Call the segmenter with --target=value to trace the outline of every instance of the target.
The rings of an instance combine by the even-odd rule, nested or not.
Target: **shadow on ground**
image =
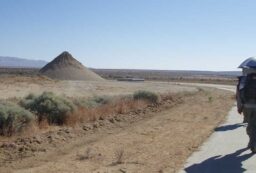
[[[242,123],[238,123],[240,124],[235,124],[222,126],[215,128],[215,131],[219,132],[223,131],[227,131],[234,130],[241,127],[246,127],[246,125]]]
[[[248,149],[246,148],[238,150],[234,153],[223,156],[215,156],[206,160],[201,163],[192,165],[192,166],[185,168],[185,172],[188,173],[242,173],[247,170],[243,168],[242,167],[242,162],[243,162],[253,156],[253,154],[248,154],[240,155]]]

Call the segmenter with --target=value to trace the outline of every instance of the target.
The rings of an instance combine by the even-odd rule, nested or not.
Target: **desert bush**
[[[87,148],[86,152],[83,154],[77,154],[77,159],[81,161],[90,159],[91,157],[92,159],[91,148]]]
[[[30,94],[28,95],[23,99],[20,101],[20,105],[26,109],[30,109],[32,106],[34,102],[34,99],[37,97],[33,94]]]
[[[39,121],[40,121],[46,118],[50,124],[56,124],[60,125],[65,124],[68,117],[69,116],[71,116],[75,109],[76,108],[74,104],[67,99],[66,98],[57,96],[51,92],[45,92],[38,96],[28,96],[20,102],[21,106],[35,113],[38,117]]]
[[[111,98],[107,96],[96,96],[95,98],[94,96],[92,100],[97,103],[101,105],[102,105],[106,104],[110,102]]]
[[[136,100],[143,100],[151,102],[149,103],[154,103],[154,104],[159,102],[159,96],[155,93],[148,91],[138,91],[134,93],[133,98]]]
[[[30,124],[35,117],[32,113],[17,105],[12,103],[6,102],[0,102],[0,135],[10,136],[16,133],[20,132]]]
[[[31,100],[36,98],[36,95],[32,93],[31,93],[24,98],[27,99]]]
[[[212,103],[211,102],[213,101],[213,97],[211,96],[208,97],[208,102]]]
[[[111,98],[106,96],[94,96],[96,97],[88,98],[82,98],[76,99],[73,101],[75,105],[79,106],[77,107],[90,108],[95,108],[100,106],[105,105],[111,102]]]
[[[125,163],[124,162],[124,149],[120,149],[116,151],[115,154],[115,159],[113,163],[111,164],[113,165],[117,165]]]

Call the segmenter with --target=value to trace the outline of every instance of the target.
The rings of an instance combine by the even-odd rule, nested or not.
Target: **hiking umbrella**
[[[254,57],[250,57],[252,58],[249,58],[242,63],[238,68],[245,68],[246,69],[247,68],[248,69],[252,68],[256,69],[256,59]]]

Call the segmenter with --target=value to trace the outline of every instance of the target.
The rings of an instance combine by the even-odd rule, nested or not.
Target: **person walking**
[[[246,130],[247,133],[249,137],[249,141],[248,146],[254,154],[255,152],[256,154],[256,59],[254,58],[250,58],[246,60],[238,67],[243,69],[242,70],[243,75],[238,77],[238,81],[236,95],[237,105],[237,109],[240,114],[243,113],[244,117],[244,123],[248,123]]]

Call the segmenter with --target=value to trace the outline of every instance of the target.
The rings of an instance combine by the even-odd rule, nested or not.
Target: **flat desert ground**
[[[141,90],[145,90],[160,93],[175,93],[185,91],[196,91],[195,87],[180,86],[176,84],[165,82],[131,82],[105,81],[67,81],[53,80],[48,78],[42,77],[23,77],[20,76],[16,77],[4,77],[0,78],[0,98],[4,99],[11,98],[19,97],[23,97],[31,93],[35,94],[39,94],[45,91],[49,91],[54,93],[58,95],[63,95],[71,97],[87,97],[109,95],[107,96],[123,95],[132,94],[136,91]]]

